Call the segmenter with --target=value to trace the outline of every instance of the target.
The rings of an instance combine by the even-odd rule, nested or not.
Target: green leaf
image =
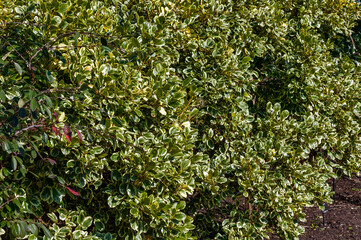
[[[61,113],[58,120],[60,121],[58,122],[63,122],[65,119],[65,112],[61,112]]]
[[[112,180],[113,178],[115,181],[119,181],[123,178],[122,177],[121,173],[117,170],[113,170],[111,173]]]
[[[58,11],[59,13],[63,14],[67,11],[68,7],[68,4],[67,3],[63,3],[61,4],[60,5]]]
[[[33,98],[30,103],[30,107],[32,111],[35,111],[37,109],[38,105],[36,99],[37,98]]]
[[[183,86],[185,86],[191,82],[192,78],[190,77],[189,77],[185,79],[182,83]]]
[[[180,212],[178,214],[177,212],[174,216],[175,219],[179,221],[181,221],[185,220],[186,216],[184,213]]]
[[[274,106],[274,108],[275,112],[279,112],[281,110],[281,106],[280,103],[276,103]]]
[[[177,204],[177,209],[180,210],[184,209],[186,206],[186,202],[184,201],[182,201]]]
[[[289,111],[288,110],[284,110],[284,112],[283,110],[281,115],[282,119],[286,119],[289,115]]]
[[[91,151],[91,153],[97,155],[101,154],[104,150],[105,149],[100,146],[98,146],[94,147]]]
[[[209,139],[208,141],[207,139],[207,145],[210,149],[214,149],[214,145],[213,141]]]
[[[80,230],[75,230],[73,233],[73,235],[74,239],[78,239],[81,238],[82,234],[82,231]]]
[[[10,153],[8,154],[12,153],[13,149],[11,142],[7,140],[6,139],[3,143],[4,150],[8,153]]]
[[[46,76],[49,82],[52,83],[55,81],[55,80],[52,74],[48,69],[46,72]]]
[[[21,231],[20,224],[17,222],[16,222],[12,224],[11,229],[11,233],[14,237],[18,238],[22,237],[21,235]]]
[[[165,116],[166,114],[167,116],[167,113],[163,107],[159,107],[161,108],[158,108],[158,110],[161,114]]]
[[[250,123],[254,121],[254,117],[250,115],[246,116],[246,120],[249,124]]]
[[[58,176],[57,177],[57,178],[60,184],[63,185],[66,183],[65,181],[62,177]]]
[[[137,38],[132,37],[130,41],[131,41],[132,45],[138,48],[140,48],[140,44]]]
[[[122,127],[123,126],[122,122],[118,119],[116,118],[112,118],[112,121],[114,125],[118,127]]]
[[[22,69],[20,65],[18,63],[14,62],[15,68],[16,69],[20,76],[22,76]]]
[[[57,188],[52,188],[51,193],[52,199],[58,204],[60,204],[62,200],[62,196],[60,192],[59,192]]]
[[[84,218],[84,220],[81,225],[82,225],[82,229],[84,230],[88,228],[89,228],[92,223],[92,217],[88,216]]]
[[[83,211],[78,215],[77,220],[77,222],[80,226],[82,224],[85,219],[85,215]]]
[[[6,100],[6,96],[4,91],[2,89],[0,92],[0,100],[3,102],[7,101]]]
[[[108,233],[104,236],[104,240],[112,240],[113,239],[111,234],[109,233]]]
[[[136,193],[136,190],[132,184],[128,184],[130,185],[127,185],[127,192],[128,196],[132,198],[135,197]]]
[[[60,25],[60,24],[62,20],[60,16],[54,16],[52,19],[52,23],[56,26]]]
[[[162,148],[158,150],[158,155],[163,157],[164,156],[166,155],[167,151],[167,149],[166,148]]]
[[[39,230],[36,224],[32,223],[30,223],[28,227],[31,233],[35,235],[38,235],[39,234]]]
[[[159,47],[164,46],[165,45],[165,41],[162,39],[156,39],[155,41],[154,39],[154,44]]]
[[[181,166],[183,170],[186,170],[191,164],[191,160],[190,162],[187,158],[186,160],[183,160]]]
[[[117,139],[118,139],[123,142],[126,142],[126,140],[124,136],[121,132],[117,132],[116,135]]]
[[[148,132],[144,134],[144,137],[147,139],[154,139],[154,134]]]
[[[30,202],[31,202],[31,204],[35,206],[39,206],[41,203],[41,202],[37,196],[33,196]]]
[[[51,194],[50,188],[46,187],[45,187],[40,194],[40,198],[44,201],[46,201],[50,198]]]
[[[220,52],[217,48],[213,50],[212,55],[214,57],[220,56]]]
[[[17,169],[17,161],[15,157],[13,155],[11,158],[11,166],[12,170],[16,171],[15,170]]]
[[[183,92],[181,91],[177,91],[179,92],[174,93],[173,97],[176,99],[178,99],[182,97],[183,97]]]
[[[18,7],[15,7],[15,12],[19,14],[23,14],[24,10],[24,8],[20,7],[16,6]]]
[[[49,230],[49,229],[44,226],[44,225],[40,223],[40,227],[41,227],[46,237],[50,238],[50,240],[53,236]]]
[[[112,157],[111,155],[111,160],[115,162],[118,162],[119,154],[120,153],[113,153]]]
[[[139,213],[139,210],[136,208],[132,208],[130,211],[130,212],[133,216],[137,217]]]
[[[47,216],[55,223],[59,222],[58,221],[58,219],[55,213],[48,213]]]
[[[251,57],[247,56],[242,59],[242,64],[245,64],[251,61]]]
[[[21,108],[23,108],[24,104],[25,106],[25,101],[23,99],[19,99],[18,103],[18,107]]]
[[[21,232],[21,236],[24,237],[26,236],[29,230],[28,225],[25,221],[19,220],[18,222],[20,226]]]
[[[104,224],[101,220],[97,219],[94,221],[95,228],[96,226],[97,231],[101,231],[100,232],[104,230],[105,229],[105,225]]]
[[[30,235],[28,238],[28,240],[37,240],[38,239],[36,235]]]

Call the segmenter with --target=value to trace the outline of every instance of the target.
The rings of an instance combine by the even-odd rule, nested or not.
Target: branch
[[[64,89],[54,88],[55,89],[50,89],[44,90],[38,93],[37,96],[41,96],[39,95],[46,93],[63,92],[77,92],[77,89],[74,90],[74,88],[65,89],[64,87]]]
[[[4,27],[3,28],[9,25],[17,26],[20,25],[25,25],[38,26],[43,24],[38,23],[22,22],[9,22],[1,25],[0,26],[0,27]]]
[[[23,129],[19,130],[14,133],[14,136],[16,136],[22,133],[23,132],[33,128],[38,128],[46,126],[47,125],[33,125],[28,127],[27,127]]]
[[[1,68],[0,72],[2,72],[4,68],[13,62],[14,62],[17,57],[21,57],[26,54],[37,50],[39,49],[33,49],[35,50],[30,50],[20,54],[17,56],[16,56],[13,58],[6,64]]]
[[[28,142],[33,148],[44,162],[46,162],[46,161],[39,152],[29,140],[28,141]],[[27,138],[28,140],[28,137]]]
[[[0,205],[0,209],[1,209],[7,204],[16,199],[17,199],[16,195],[13,199],[10,199],[5,202],[4,203]]]
[[[357,50],[354,40],[350,31],[349,34],[353,47],[355,53],[356,49]]]
[[[92,36],[103,37],[107,37],[98,34],[86,32],[73,31],[71,32],[61,34],[56,37],[52,39],[46,43],[39,49],[38,50],[30,59],[29,63],[29,67],[30,71],[32,69],[31,66],[32,61],[40,52],[41,51],[46,48],[51,48],[55,43],[55,42],[64,37],[75,34],[77,32],[80,34]],[[115,48],[120,49],[123,53],[127,53],[128,52],[119,47],[114,46]]]
[[[62,38],[76,33],[77,31],[73,31],[73,32],[64,33],[52,39],[46,43],[41,47],[36,49],[27,51],[21,54],[15,50],[18,54],[17,58],[18,57],[21,57],[28,65],[30,71],[33,72],[32,66],[32,61],[42,50],[46,48],[50,50],[55,49],[62,48],[64,47],[53,47],[56,41]],[[37,52],[33,55],[32,55],[29,61],[29,64],[23,57],[23,55],[27,53],[34,52],[32,51],[36,51]],[[108,37],[106,36],[101,36],[103,35],[93,33],[83,32],[78,32],[80,34],[98,37]],[[119,50],[123,53],[128,53],[126,50],[113,44],[108,44],[115,48]],[[77,46],[72,46],[73,48],[82,47],[97,47],[101,45],[92,45],[88,46],[84,45],[81,45]],[[8,65],[13,62],[16,58],[16,57],[12,59],[6,64],[1,68],[0,72]],[[8,41],[1,36],[6,42]],[[115,37],[113,36],[108,36],[109,37]],[[70,46],[67,47],[70,48]]]
[[[7,40],[7,39],[2,36],[0,36],[9,46],[11,46],[18,55],[19,56],[20,56],[27,65],[29,65],[28,61],[21,55],[23,54],[20,54],[12,44],[8,41]]]
[[[29,61],[29,65],[28,65],[30,70],[32,70],[31,64],[33,59],[40,53],[43,49],[48,48],[50,43],[53,42],[53,44],[59,39],[63,37],[68,36],[76,33],[74,32],[68,32],[70,33],[65,33],[61,34],[55,38],[51,40],[46,43],[39,49],[38,50],[30,59]],[[50,46],[52,46],[51,44]]]

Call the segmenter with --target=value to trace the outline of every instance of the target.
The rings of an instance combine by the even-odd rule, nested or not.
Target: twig
[[[92,36],[96,36],[105,37],[103,36],[98,34],[86,32],[71,31],[73,32],[70,32],[61,34],[56,37],[52,39],[46,43],[39,49],[38,50],[30,59],[29,63],[29,67],[30,71],[32,69],[31,66],[32,61],[43,49],[52,47],[55,42],[64,37],[75,34],[78,32],[80,34]],[[125,53],[127,52],[123,49],[119,47],[115,47]]]
[[[16,195],[13,199],[10,199],[5,202],[4,203],[0,205],[0,209],[1,209],[7,204],[16,199],[17,199]]]
[[[20,54],[12,44],[8,41],[7,40],[7,39],[2,36],[0,36],[9,46],[11,46],[18,55],[19,56],[20,56],[27,65],[29,65],[28,61]]]
[[[28,142],[33,148],[40,157],[44,162],[47,162],[44,158],[39,152],[28,139]]]
[[[38,217],[37,216],[37,220],[44,225],[48,227],[49,223],[50,222],[47,223],[42,220],[40,216],[40,218]],[[36,223],[35,220],[34,223]]]
[[[4,68],[16,60],[17,57],[21,57],[26,54],[37,50],[39,49],[33,49],[35,50],[30,50],[20,54],[17,56],[16,56],[13,58],[6,64],[1,68],[0,72],[2,72]]]
[[[48,48],[48,47],[51,42],[55,42],[53,44],[58,40],[63,37],[68,36],[76,33],[74,32],[68,32],[70,33],[65,33],[61,34],[55,38],[51,40],[46,43],[32,56],[31,57],[29,61],[29,65],[28,65],[30,70],[32,70],[31,64],[33,59],[37,56],[40,52],[41,51],[46,48]]]
[[[61,89],[55,88],[53,89],[48,89],[40,92],[36,95],[38,96],[44,93],[48,93],[59,92],[77,92],[77,88],[75,91],[74,88],[65,89]]]
[[[27,127],[23,129],[19,130],[14,133],[14,136],[16,136],[22,133],[23,132],[28,130],[34,128],[44,127],[46,125],[33,125],[28,127]]]
[[[349,34],[353,47],[355,53],[356,49],[357,50],[354,40],[350,31]]]
[[[48,48],[49,50],[58,49],[63,49],[68,50],[70,48],[79,48],[86,47],[91,48],[103,46],[99,44],[97,45],[84,45],[68,46],[52,46]]]
[[[76,33],[77,31],[72,31],[74,32],[63,33],[44,44],[42,47],[32,50],[27,51],[20,54],[18,51],[18,56],[12,59],[6,64],[1,68],[0,72],[8,65],[13,62],[14,62],[17,57],[21,57],[28,65],[30,71],[33,72],[32,65],[31,67],[32,61],[42,50],[46,48],[50,50],[54,49],[58,49],[65,48],[67,47],[53,47],[53,45],[59,39]],[[78,32],[80,34],[93,36],[100,37],[113,37],[111,36],[103,36],[99,34],[94,33],[82,32]],[[36,53],[30,57],[29,64],[23,57],[23,55],[27,53],[34,52],[32,51],[36,51]],[[88,46],[84,45],[81,45],[77,46],[68,46],[68,48],[87,47],[97,47],[102,45],[92,45]],[[126,50],[113,44],[108,44],[115,48],[119,50],[123,53],[128,53]],[[0,36],[3,38],[5,37]],[[6,39],[3,40],[7,41]]]
[[[1,27],[5,27],[9,25],[11,25],[16,26],[22,24],[27,25],[38,26],[43,24],[38,23],[22,22],[9,22],[1,25],[0,26]]]

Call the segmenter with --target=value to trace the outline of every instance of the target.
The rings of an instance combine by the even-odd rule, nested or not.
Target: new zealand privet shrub
[[[2,0],[0,4],[0,186],[0,238],[6,239],[263,239],[272,231],[284,239],[295,239],[305,230],[299,225],[304,219],[303,207],[331,201],[332,191],[325,180],[359,172],[361,168],[361,141],[360,28],[361,10],[358,2],[350,0],[128,0],[84,1]]]

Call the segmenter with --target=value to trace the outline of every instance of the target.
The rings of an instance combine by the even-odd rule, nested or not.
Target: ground
[[[325,212],[325,223],[323,226],[323,218],[322,213],[318,206],[311,207],[303,209],[305,210],[307,222],[301,224],[305,227],[305,233],[298,239],[303,240],[361,240],[361,175],[359,176],[355,176],[351,178],[345,176],[340,179],[335,181],[335,192],[333,204],[327,204],[327,212]],[[274,234],[270,234],[270,240],[281,240]],[[234,204],[231,198],[228,198],[224,204]],[[220,213],[220,221],[221,223],[224,219]],[[327,182],[333,184],[332,179]]]
[[[328,210],[325,214],[325,225],[323,225],[323,218],[322,213],[318,207],[305,208],[307,222],[303,224],[306,231],[304,235],[300,236],[299,240],[361,240],[361,176],[355,176],[352,178],[345,177],[336,181],[335,188],[334,203],[327,205]],[[271,240],[280,239],[271,235]],[[332,180],[328,182],[332,185]]]
[[[361,176],[356,176],[352,178],[344,177],[341,179],[336,181],[335,196],[335,203],[328,205],[328,210],[325,214],[325,226],[323,226],[322,212],[320,211],[318,207],[306,208],[305,211],[307,215],[307,223],[304,224],[306,232],[303,236],[300,237],[300,240],[312,240],[316,239],[321,240],[344,240],[361,239]]]

